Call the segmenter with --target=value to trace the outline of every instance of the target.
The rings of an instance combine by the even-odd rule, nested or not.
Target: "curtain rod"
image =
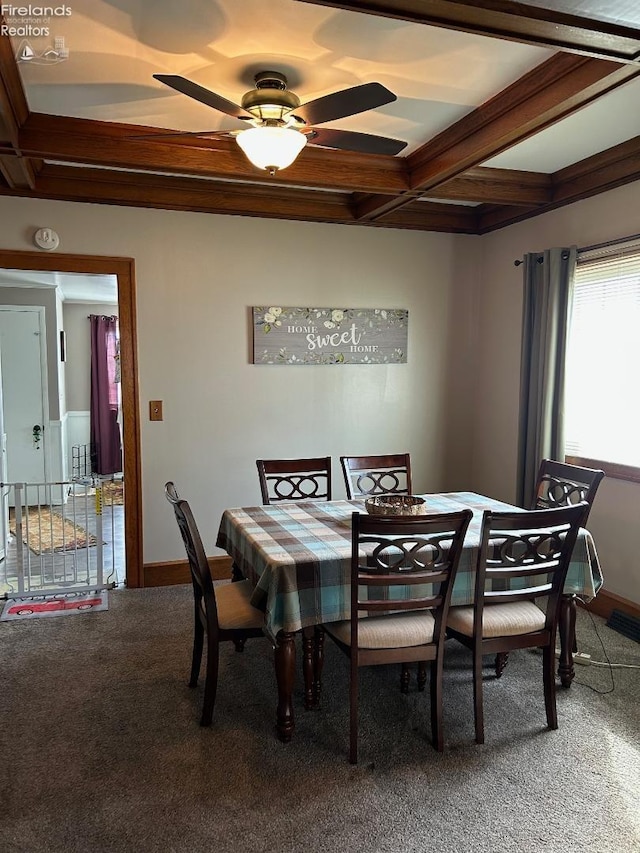
[[[592,245],[580,248],[578,248],[578,254],[596,250],[623,243],[636,240],[640,240],[640,233],[629,235],[629,236]],[[517,259],[513,262],[516,267],[523,263],[523,259]],[[539,258],[537,263],[542,263],[543,259]]]

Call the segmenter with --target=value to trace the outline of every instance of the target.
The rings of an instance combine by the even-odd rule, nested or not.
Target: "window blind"
[[[565,416],[566,454],[581,457],[640,467],[640,241],[597,250],[578,255],[573,304],[568,341],[565,394]]]

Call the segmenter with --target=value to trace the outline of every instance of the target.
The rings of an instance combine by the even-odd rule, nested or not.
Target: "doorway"
[[[46,338],[44,308],[39,306],[13,305],[1,304],[0,309],[0,338],[4,369],[2,377],[3,392],[4,433],[6,437],[7,461],[7,481],[43,482],[49,475],[46,443],[49,437],[44,428],[46,410],[48,419],[48,388],[44,377],[46,373],[46,354],[44,348]]]
[[[123,423],[124,489],[127,496],[124,508],[124,529],[126,572],[126,586],[138,587],[143,585],[142,554],[140,439],[139,408],[134,264],[133,259],[63,254],[45,255],[38,253],[0,250],[0,268],[22,270],[95,275],[111,275],[117,278],[119,324],[120,328],[120,362]]]

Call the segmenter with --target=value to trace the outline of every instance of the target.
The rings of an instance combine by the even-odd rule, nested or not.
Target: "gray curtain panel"
[[[517,492],[517,504],[529,509],[532,505],[539,464],[544,457],[564,461],[564,386],[566,349],[573,294],[573,284],[577,255],[577,248],[554,248],[524,256],[524,287],[522,333]]]

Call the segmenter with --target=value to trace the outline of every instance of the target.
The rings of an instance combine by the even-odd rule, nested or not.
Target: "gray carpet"
[[[502,680],[485,673],[486,745],[474,745],[470,654],[453,641],[448,642],[445,663],[445,753],[437,754],[429,743],[428,693],[399,694],[399,667],[367,669],[362,677],[360,765],[348,765],[347,660],[327,641],[323,702],[319,711],[304,712],[300,682],[296,694],[297,729],[293,743],[282,745],[274,736],[275,683],[271,648],[266,639],[249,642],[243,655],[223,646],[218,702],[212,730],[198,727],[201,692],[186,688],[190,657],[192,596],[189,586],[111,592],[109,612],[0,625],[1,694],[0,849],[6,853],[113,851],[195,851],[269,853],[368,851],[383,853],[423,851],[483,853],[578,851],[629,853],[640,850],[640,714],[640,670],[615,670],[616,691],[602,696],[582,685],[558,691],[559,730],[551,733],[545,727],[540,654],[528,650],[513,654]],[[596,621],[612,660],[640,663],[639,646]],[[579,612],[579,649],[603,658],[589,616]],[[577,679],[604,691],[611,684],[608,671],[581,667]]]

